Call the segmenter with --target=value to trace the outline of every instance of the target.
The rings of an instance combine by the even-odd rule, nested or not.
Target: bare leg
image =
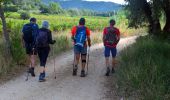
[[[105,61],[106,67],[107,67],[111,66],[109,64],[109,57],[105,57]]]
[[[80,54],[76,54],[75,59],[75,65],[78,66],[80,57]]]
[[[112,58],[112,68],[115,68],[116,63],[116,59],[114,58]]]
[[[79,62],[80,56],[80,54],[75,54],[75,58],[73,59],[75,59],[74,63],[75,63],[73,67],[73,76],[77,75],[77,70]]]
[[[44,73],[46,69],[45,70],[45,66],[40,66],[40,73]]]
[[[114,68],[115,70],[116,63],[116,59],[114,58],[112,58],[112,73],[116,72],[115,71]]]
[[[35,67],[35,63],[36,57],[35,55],[31,55],[30,57],[31,67]]]
[[[104,75],[109,76],[110,72],[110,70],[109,65],[110,67],[109,62],[109,57],[107,57],[105,58],[106,62],[106,74]]]

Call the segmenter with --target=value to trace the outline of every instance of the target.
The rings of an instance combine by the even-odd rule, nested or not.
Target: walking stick
[[[53,52],[52,50],[54,64],[54,72],[55,76],[54,79],[56,79],[56,72],[55,63],[55,59],[54,50],[54,46],[52,46]]]
[[[90,48],[90,46],[88,50],[87,61],[87,67],[86,65],[87,70],[86,75],[88,75],[88,70],[89,58]]]

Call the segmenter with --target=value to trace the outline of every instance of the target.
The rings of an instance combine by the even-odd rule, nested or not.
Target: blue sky
[[[85,0],[88,1],[107,1],[105,2],[109,1],[121,4],[124,4],[124,0]]]

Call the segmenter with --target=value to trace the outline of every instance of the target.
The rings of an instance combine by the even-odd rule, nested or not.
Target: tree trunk
[[[143,10],[145,14],[146,15],[150,25],[149,26],[149,33],[155,35],[159,35],[161,33],[161,29],[160,20],[158,19],[154,19],[152,16],[152,11],[150,5],[146,2],[148,1],[144,0],[143,3]]]
[[[11,50],[10,41],[9,34],[7,30],[6,20],[4,15],[3,6],[4,5],[0,4],[0,17],[2,21],[3,28],[3,32],[5,44],[5,54],[7,59],[9,59],[11,56]]]
[[[164,27],[163,32],[168,33],[170,34],[170,10],[165,12],[166,18],[166,23]]]
[[[166,23],[164,27],[163,32],[167,34],[168,33],[170,33],[170,1],[168,0],[164,0],[163,3],[163,9],[165,13],[166,21]]]

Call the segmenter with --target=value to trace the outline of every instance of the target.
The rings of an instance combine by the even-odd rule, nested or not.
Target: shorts
[[[48,55],[49,55],[50,48],[48,47],[44,47],[40,48],[37,48],[38,52],[38,54],[40,62],[40,66],[41,66],[45,67]]]
[[[105,46],[105,48],[104,53],[105,57],[110,57],[110,51],[111,53],[113,58],[115,58],[117,53],[117,49],[114,47],[109,47]]]
[[[87,47],[83,47],[75,45],[74,48],[74,53],[77,54],[87,54]]]
[[[37,50],[35,48],[33,51],[33,47],[32,44],[25,44],[26,52],[26,54],[31,55],[37,55]]]

